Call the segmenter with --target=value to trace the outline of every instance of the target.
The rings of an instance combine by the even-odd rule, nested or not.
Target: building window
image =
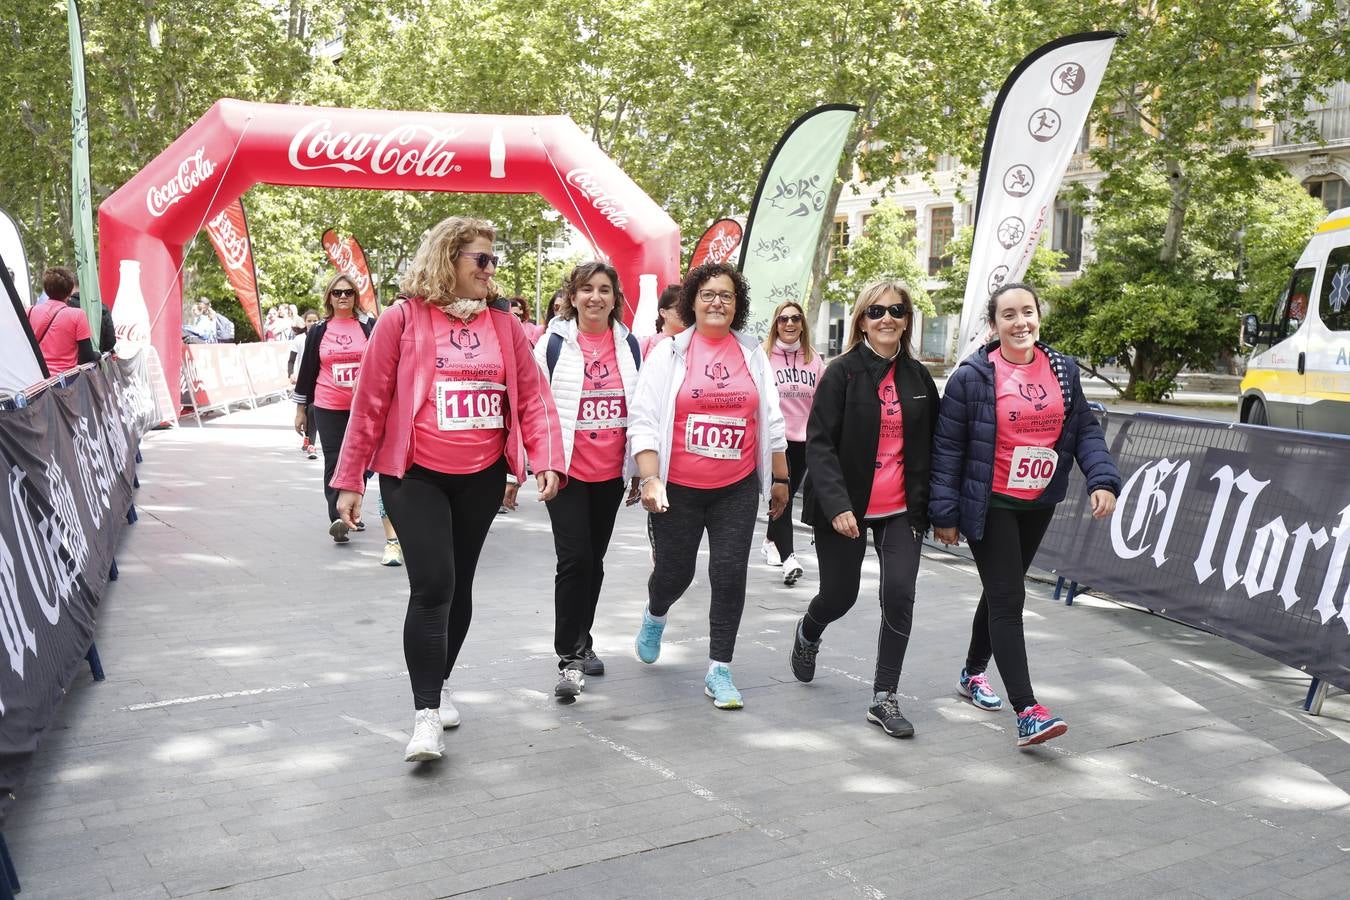
[[[1064,255],[1057,269],[1065,272],[1078,271],[1081,267],[1083,218],[1071,205],[1062,200],[1056,200],[1054,211],[1054,224],[1052,236],[1052,249]]]
[[[1350,205],[1350,186],[1340,177],[1333,175],[1325,175],[1312,178],[1303,183],[1311,196],[1320,200],[1328,212],[1333,212]]]
[[[929,245],[928,274],[933,277],[943,268],[951,264],[951,256],[947,252],[947,246],[953,235],[953,209],[949,206],[933,208],[930,212],[929,223]]]
[[[847,216],[837,216],[834,220],[831,232],[829,263],[832,265],[849,243],[850,236]]]
[[[1074,152],[1076,154],[1080,154],[1088,152],[1091,148],[1091,123],[1087,122],[1084,126],[1079,136]]]

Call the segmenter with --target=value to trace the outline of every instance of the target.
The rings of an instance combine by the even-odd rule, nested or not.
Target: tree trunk
[[[1189,201],[1190,180],[1183,172],[1177,160],[1168,159],[1165,164],[1169,181],[1170,191],[1168,214],[1162,245],[1159,254],[1159,261],[1164,264],[1175,263],[1179,255],[1182,232]]]

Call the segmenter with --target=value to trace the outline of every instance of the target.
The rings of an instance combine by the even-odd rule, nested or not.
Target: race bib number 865
[[[626,397],[623,389],[583,391],[580,398],[576,429],[589,431],[627,427]]]
[[[436,405],[438,428],[443,431],[490,429],[504,428],[504,410],[505,385],[496,383],[473,381],[441,381],[436,383]]]
[[[744,444],[747,424],[745,418],[697,414],[691,414],[686,418],[685,447],[689,453],[710,458],[740,460]]]

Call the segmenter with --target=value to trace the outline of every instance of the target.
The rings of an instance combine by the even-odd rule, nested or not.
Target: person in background
[[[112,352],[117,340],[114,322],[110,309],[104,304],[100,304],[99,352]],[[72,293],[67,302],[72,307],[81,308],[81,301],[80,286],[77,279]]]
[[[996,337],[964,359],[945,385],[933,447],[930,513],[936,539],[950,546],[967,537],[983,588],[972,624],[971,642],[956,690],[978,708],[993,711],[1003,706],[984,674],[993,656],[1017,718],[1019,747],[1035,745],[1066,733],[1068,725],[1037,702],[1030,678],[1023,622],[1025,578],[1058,504],[1065,498],[1074,461],[1084,474],[1094,520],[1110,517],[1121,489],[1122,479],[1105,443],[1104,434],[1083,395],[1076,360],[1039,341],[1041,302],[1035,290],[1024,283],[1005,284],[990,296],[985,313]]]
[[[329,517],[329,533],[335,543],[346,544],[350,530],[365,530],[362,522],[348,523],[337,513],[338,490],[331,483],[338,464],[351,412],[351,405],[373,324],[360,322],[355,315],[357,288],[348,276],[339,273],[331,279],[323,294],[325,318],[308,333],[292,397],[297,406],[295,414],[295,431],[302,436],[307,432],[307,412],[315,418],[324,458],[323,484]]]
[[[545,326],[531,322],[529,301],[525,297],[516,296],[509,299],[509,308],[511,313],[519,319],[531,346],[535,346],[545,330]]]
[[[47,300],[32,306],[27,312],[29,323],[47,366],[49,375],[54,377],[78,365],[98,361],[99,353],[94,348],[88,319],[83,310],[71,307],[67,302],[76,284],[74,273],[67,267],[57,266],[44,271],[42,281]]]
[[[740,709],[744,700],[733,682],[730,667],[745,600],[747,563],[761,497],[769,498],[769,515],[776,519],[786,507],[788,478],[784,424],[768,360],[757,340],[741,332],[749,315],[749,288],[738,269],[716,262],[692,268],[683,283],[678,307],[682,321],[691,328],[654,348],[643,366],[629,418],[629,449],[637,464],[642,503],[648,513],[655,560],[635,647],[639,660],[650,665],[658,659],[667,613],[693,581],[702,537],[707,532],[709,551],[709,663],[703,686],[718,709]]]
[[[641,346],[642,357],[645,359],[655,345],[682,332],[686,327],[680,319],[676,306],[680,296],[680,285],[668,285],[661,293],[658,299],[658,308],[654,334],[642,339]]]
[[[296,329],[291,341],[287,367],[289,380],[293,386],[296,382],[296,367],[299,360],[303,358],[307,335],[319,321],[318,311],[310,309],[305,311],[300,328]],[[311,460],[317,459],[318,451],[314,442],[316,435],[316,421],[312,413],[312,403],[305,406],[306,414],[306,427],[302,437],[302,451]]]
[[[858,594],[869,529],[880,566],[879,597],[881,612],[873,686],[866,718],[894,738],[912,737],[914,728],[898,707],[897,686],[910,637],[923,536],[928,528],[927,515],[932,437],[939,403],[937,388],[924,366],[914,357],[911,340],[913,324],[912,298],[907,287],[900,282],[882,281],[864,287],[854,308],[846,351],[823,372],[809,418],[805,451],[808,476],[804,493],[804,519],[813,526],[821,586],[795,629],[789,667],[798,681],[811,682],[824,630],[854,607]]]
[[[809,329],[802,307],[793,301],[780,303],[770,320],[770,328],[763,345],[772,367],[786,428],[789,475],[788,498],[784,515],[770,521],[761,551],[766,563],[772,567],[781,566],[783,583],[792,587],[803,574],[803,569],[794,552],[792,501],[807,471],[805,452],[806,426],[819,378],[823,371],[823,363],[811,344]]]

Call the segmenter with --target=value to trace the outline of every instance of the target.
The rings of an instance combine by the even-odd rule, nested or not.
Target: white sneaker
[[[793,586],[802,575],[803,570],[794,553],[790,553],[786,559],[782,561],[783,571],[783,583],[788,586]]]
[[[435,709],[423,709],[416,712],[413,735],[405,750],[405,762],[416,762],[440,759],[445,751],[442,736],[442,723],[439,711]]]
[[[443,728],[448,729],[458,727],[461,721],[461,717],[459,712],[452,702],[449,690],[444,690],[441,697],[440,717]]]
[[[761,553],[766,564],[771,567],[778,567],[784,565],[776,546],[773,542],[766,540],[761,544]]]

